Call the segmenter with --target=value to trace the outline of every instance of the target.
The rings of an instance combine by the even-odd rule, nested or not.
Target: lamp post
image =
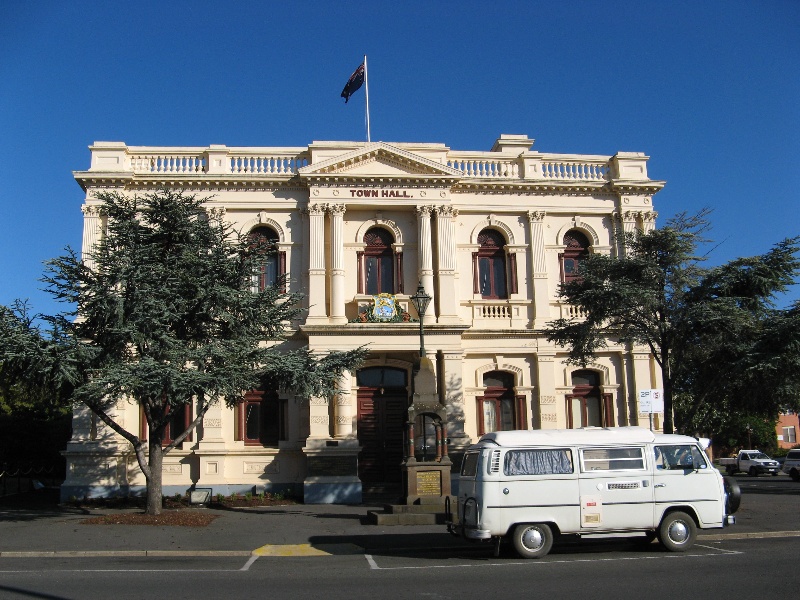
[[[427,294],[421,282],[420,282],[415,294],[410,297],[410,301],[418,313],[420,326],[420,358],[426,357],[426,353],[424,345],[424,315],[431,301],[431,296]]]

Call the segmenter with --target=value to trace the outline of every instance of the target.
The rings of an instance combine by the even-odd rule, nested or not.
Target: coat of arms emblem
[[[382,293],[373,296],[374,305],[373,306],[373,316],[379,320],[393,320],[398,314],[396,299],[394,295],[386,293]]]

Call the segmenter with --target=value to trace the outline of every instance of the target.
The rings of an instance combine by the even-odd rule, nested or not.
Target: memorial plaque
[[[357,475],[357,460],[356,456],[309,456],[307,460],[308,472],[308,476],[353,476]]]
[[[417,495],[422,496],[442,496],[441,481],[441,471],[436,470],[434,471],[417,471]]]

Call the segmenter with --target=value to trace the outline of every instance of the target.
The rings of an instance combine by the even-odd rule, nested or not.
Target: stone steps
[[[445,521],[445,502],[440,498],[436,498],[435,501],[431,501],[414,504],[388,504],[383,506],[383,511],[368,511],[368,520],[371,524],[387,526],[402,525],[443,525]],[[451,512],[456,505],[456,498],[451,496]]]

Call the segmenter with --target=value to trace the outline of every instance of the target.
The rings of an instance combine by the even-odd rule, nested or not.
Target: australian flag
[[[363,85],[365,77],[365,65],[362,63],[350,77],[343,90],[341,95],[345,100],[345,104],[349,99],[349,97]]]

